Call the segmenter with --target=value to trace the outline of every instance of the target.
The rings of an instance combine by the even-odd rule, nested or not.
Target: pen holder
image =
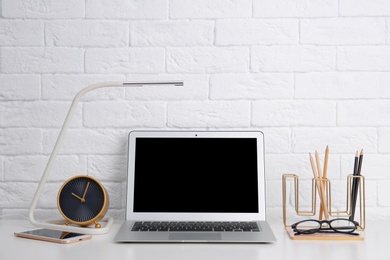
[[[365,218],[365,179],[363,175],[355,176],[351,174],[347,176],[347,185],[345,209],[343,210],[332,211],[332,187],[331,183],[328,179],[312,178],[311,183],[311,208],[304,210],[300,209],[299,194],[300,196],[299,185],[299,176],[294,174],[283,174],[282,179],[283,203],[283,221],[286,228],[291,226],[287,220],[287,184],[292,182],[293,188],[293,192],[289,194],[295,197],[292,203],[295,211],[296,216],[317,217],[321,217],[317,213],[316,207],[317,193],[319,189],[324,189],[325,198],[328,212],[330,217],[341,217],[348,218],[355,213],[352,211],[354,210],[352,198],[352,189],[354,180],[359,180],[355,183],[358,183],[357,187],[356,210],[358,218],[356,219],[359,224],[358,226],[358,230],[364,230],[366,221]]]

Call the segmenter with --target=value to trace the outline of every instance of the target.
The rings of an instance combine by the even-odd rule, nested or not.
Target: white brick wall
[[[131,46],[158,46],[162,47],[167,46],[208,46],[213,44],[214,21],[196,21],[168,20],[158,21],[149,21],[131,22],[130,27],[130,40]]]
[[[101,48],[97,49],[87,49],[85,52],[85,73],[104,73],[109,74],[116,73],[160,73],[164,72],[165,50],[162,48],[115,48],[111,49],[105,48]]]
[[[256,72],[301,72],[324,71],[330,71],[335,70],[336,64],[336,54],[335,47],[307,45],[275,45],[271,46],[260,46],[252,47],[251,52],[251,69]]]
[[[184,47],[182,48],[170,48],[167,50],[166,67],[168,73],[202,73],[243,72],[247,71],[249,66],[249,48],[233,47]]]
[[[33,73],[83,73],[83,50],[71,48],[35,47],[2,47],[2,72],[7,73]]]
[[[266,138],[266,166],[268,218],[280,220],[282,216],[281,177],[283,173],[298,173],[302,179],[302,203],[307,206],[311,174],[308,154],[318,150],[322,157],[327,144],[331,151],[328,177],[332,179],[334,205],[342,205],[345,198],[345,178],[352,170],[355,150],[365,149],[363,170],[367,183],[367,220],[381,220],[390,218],[390,127],[390,2],[381,0],[146,0],[70,0],[0,0],[0,215],[26,214],[39,181],[73,97],[83,87],[101,81],[184,79],[185,88],[167,88],[101,89],[87,94],[80,104],[55,164],[38,211],[39,216],[59,215],[56,209],[56,193],[62,182],[73,175],[86,173],[99,177],[108,188],[111,198],[110,214],[118,218],[124,218],[126,167],[126,134],[133,129],[192,129],[263,130]]]
[[[259,45],[282,44],[296,44],[299,42],[298,27],[298,19],[252,19],[254,20],[246,19],[226,19],[224,20],[218,20],[216,26],[216,45]]]
[[[88,20],[70,20],[68,21],[54,21],[45,23],[46,43],[47,46],[96,47],[121,47],[128,46],[129,41],[128,22],[124,21],[110,21]]]
[[[382,36],[386,33],[385,19],[381,18],[330,18],[326,19],[302,19],[300,28],[301,44],[326,45],[369,45],[384,44],[386,39]]]

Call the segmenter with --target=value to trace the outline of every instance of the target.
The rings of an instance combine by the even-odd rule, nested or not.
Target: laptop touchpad
[[[221,234],[219,233],[170,233],[169,238],[169,240],[185,240],[202,241],[217,240],[221,240]]]

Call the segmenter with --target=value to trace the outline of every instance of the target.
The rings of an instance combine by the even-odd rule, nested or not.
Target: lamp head
[[[175,80],[173,81],[148,81],[144,82],[136,81],[131,81],[123,82],[123,86],[162,86],[176,86],[174,87],[180,86],[178,87],[184,86],[184,82],[181,80]]]

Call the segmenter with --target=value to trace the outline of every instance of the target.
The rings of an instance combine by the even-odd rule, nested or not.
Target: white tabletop
[[[112,241],[121,223],[117,221],[110,232],[104,235],[94,235],[92,240],[66,245],[14,237],[14,232],[24,231],[35,228],[26,220],[0,220],[0,260],[7,260],[21,259],[60,260],[91,259],[95,260],[104,259],[130,259],[134,260],[141,259],[165,259],[169,260],[182,259],[188,260],[199,259],[227,260],[232,259],[246,260],[255,259],[295,259],[308,260],[337,259],[345,260],[390,259],[388,247],[390,246],[390,223],[367,223],[363,241],[299,241],[290,239],[281,222],[270,222],[271,226],[277,238],[277,242],[270,244],[186,244],[179,243],[175,244],[119,244]]]

